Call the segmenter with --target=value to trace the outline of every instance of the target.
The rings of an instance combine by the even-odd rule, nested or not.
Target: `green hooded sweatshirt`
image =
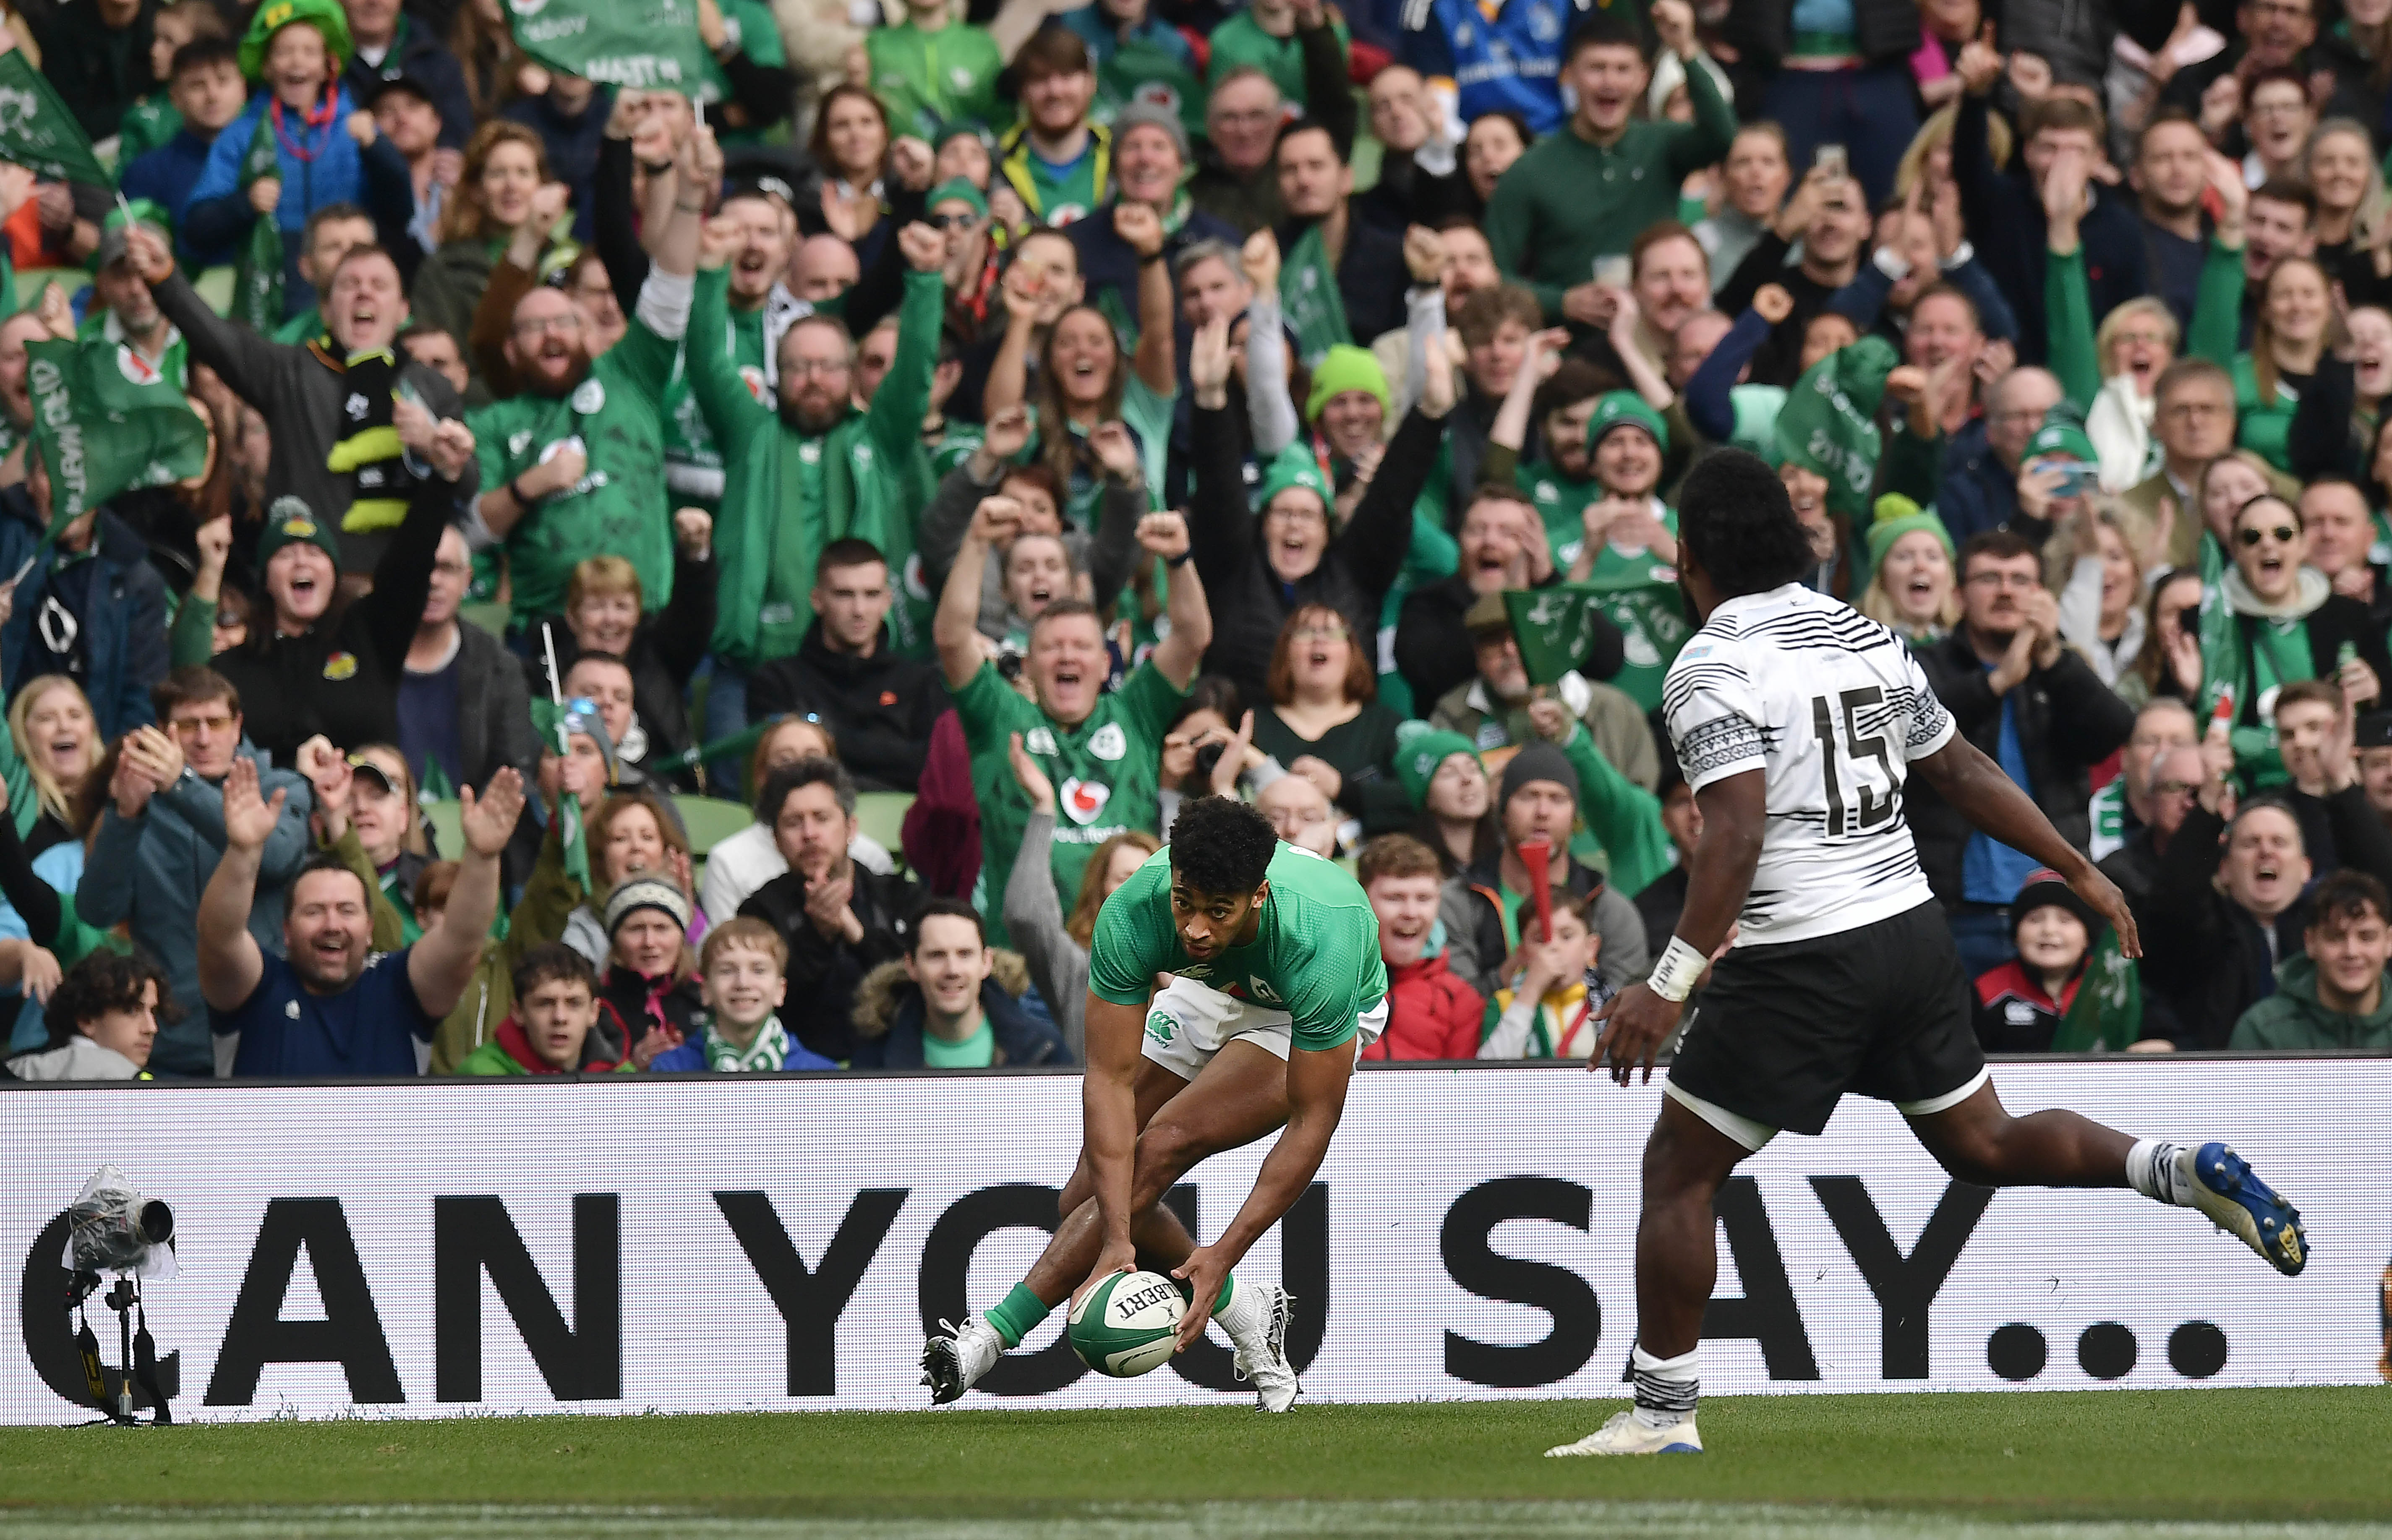
[[[2237,1023],[2229,1044],[2231,1051],[2392,1050],[2392,978],[2387,978],[2374,1011],[2363,1016],[2329,1010],[2319,999],[2317,964],[2311,958],[2301,956],[2287,960],[2279,970],[2276,992],[2249,1008]]]
[[[873,543],[901,582],[915,550],[915,517],[935,487],[919,434],[929,403],[943,302],[942,274],[909,271],[905,277],[895,357],[865,412],[852,408],[824,435],[805,435],[786,424],[776,408],[757,402],[724,350],[692,347],[685,355],[690,388],[725,459],[725,487],[715,527],[721,586],[713,653],[741,670],[797,652],[812,618],[810,600],[817,557],[828,542],[852,536]],[[688,328],[694,336],[718,336],[726,323],[728,274],[699,272]],[[913,652],[919,640],[898,636],[900,651]]]

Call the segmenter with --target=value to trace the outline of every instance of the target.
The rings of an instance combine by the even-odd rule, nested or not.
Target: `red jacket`
[[[1388,1020],[1384,1034],[1361,1054],[1365,1060],[1475,1060],[1480,1042],[1486,1004],[1481,995],[1449,969],[1445,956],[1441,953],[1408,966],[1389,969]]]

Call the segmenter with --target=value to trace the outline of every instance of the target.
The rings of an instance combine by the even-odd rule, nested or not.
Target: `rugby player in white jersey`
[[[1663,704],[1672,744],[1703,815],[1683,915],[1649,977],[1607,1004],[1595,1062],[1623,1085],[1684,1026],[1643,1161],[1632,1407],[1552,1456],[1699,1452],[1697,1347],[1717,1270],[1713,1196],[1736,1165],[1782,1130],[1817,1135],[1846,1091],[1893,1103],[1936,1161],[1956,1178],[1979,1184],[2124,1187],[2202,1212],[2289,1275],[2308,1260],[2299,1215],[2225,1145],[2138,1140],[2059,1108],[2013,1118],[1997,1098],[1971,1027],[1968,990],[1944,918],[1921,871],[1901,803],[1906,775],[1919,772],[1975,827],[2056,872],[2114,928],[2126,956],[2140,955],[2132,914],[2118,889],[2055,831],[2031,798],[1962,736],[1900,638],[1838,601],[1801,586],[1818,563],[1774,472],[1750,453],[1722,449],[1690,472],[1680,495],[1680,582],[1700,628],[1669,669]],[[1715,952],[1721,956],[1689,1011],[1686,1000]]]

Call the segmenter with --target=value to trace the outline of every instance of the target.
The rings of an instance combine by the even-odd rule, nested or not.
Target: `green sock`
[[[1038,1299],[1024,1283],[1017,1283],[1002,1301],[986,1313],[986,1320],[997,1330],[1008,1350],[1015,1347],[1050,1314],[1053,1308]]]
[[[1212,1314],[1217,1317],[1226,1310],[1231,1299],[1234,1288],[1234,1274],[1225,1274],[1223,1284],[1212,1308]]]

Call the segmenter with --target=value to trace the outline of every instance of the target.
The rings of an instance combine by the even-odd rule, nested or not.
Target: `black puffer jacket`
[[[853,886],[849,904],[864,935],[857,943],[825,940],[805,912],[807,878],[794,869],[762,886],[743,903],[738,913],[772,924],[787,944],[789,955],[785,974],[788,994],[779,1015],[785,1026],[810,1050],[842,1064],[856,1057],[857,1041],[852,1016],[856,990],[871,970],[905,954],[913,912],[924,900],[923,889],[903,875],[879,876],[851,861]]]
[[[1413,504],[1427,478],[1442,438],[1443,422],[1414,408],[1388,445],[1377,473],[1345,528],[1334,535],[1314,571],[1293,583],[1282,582],[1267,563],[1261,517],[1250,507],[1242,470],[1247,446],[1244,427],[1227,409],[1196,408],[1194,415],[1195,467],[1190,522],[1192,552],[1214,620],[1214,638],[1204,661],[1205,672],[1228,675],[1251,700],[1268,698],[1263,687],[1282,623],[1300,605],[1326,604],[1343,614],[1358,645],[1373,649],[1384,599],[1399,574],[1410,542]]]

